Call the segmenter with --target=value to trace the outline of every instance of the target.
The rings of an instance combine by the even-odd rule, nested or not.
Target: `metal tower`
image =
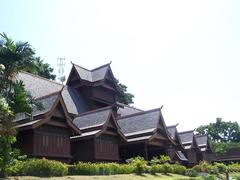
[[[57,78],[63,85],[63,83],[66,79],[64,74],[65,62],[65,57],[58,57],[57,60],[58,74],[58,78]]]

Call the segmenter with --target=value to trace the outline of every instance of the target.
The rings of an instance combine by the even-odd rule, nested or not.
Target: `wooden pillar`
[[[144,143],[144,148],[145,158],[148,162],[148,152],[147,143]]]

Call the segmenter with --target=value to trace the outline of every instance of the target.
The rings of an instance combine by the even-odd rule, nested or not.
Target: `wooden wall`
[[[191,150],[186,150],[186,154],[189,162],[189,164],[193,164],[197,163],[197,154],[195,150],[193,149],[189,149]]]
[[[172,161],[175,156],[177,149],[176,147],[170,147],[167,149],[167,153],[168,155],[171,159]]]
[[[17,141],[15,145],[15,147],[21,150],[22,152],[23,153],[28,155],[32,155],[34,150],[33,149],[34,139],[33,130],[27,130],[25,131],[21,131],[17,133]]]
[[[85,139],[87,140],[72,141],[71,144],[71,153],[73,157],[73,161],[75,162],[80,161],[93,161],[95,160],[94,155],[95,157],[94,146],[94,139]]]
[[[72,154],[74,161],[89,161],[93,162],[100,161],[118,161],[119,159],[119,145],[118,138],[113,136],[110,136],[102,135],[97,138],[74,141],[71,142],[71,148]]]
[[[65,128],[44,125],[34,130],[34,156],[51,157],[70,157],[70,134],[69,130]]]
[[[120,147],[120,157],[121,161],[125,161],[127,159],[138,156],[138,155],[144,157],[145,157],[146,153],[145,152],[145,144],[143,143],[138,143],[140,144],[136,144],[126,145],[128,144],[122,145]]]
[[[111,92],[113,91],[110,91],[104,88],[98,87],[94,88],[92,90],[92,98],[97,99],[99,99],[107,102],[113,104],[111,103],[115,103],[115,98],[113,93]]]
[[[119,142],[118,137],[113,136],[101,135],[101,136],[95,139],[95,156],[96,160],[116,161],[120,160],[119,159]]]

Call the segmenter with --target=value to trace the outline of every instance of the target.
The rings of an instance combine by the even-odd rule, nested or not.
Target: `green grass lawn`
[[[155,175],[145,174],[141,176],[132,174],[127,174],[129,175],[118,175],[100,176],[70,176],[58,177],[46,178],[32,177],[28,176],[18,177],[11,177],[8,179],[13,180],[33,180],[44,179],[69,180],[151,180],[175,180],[194,179],[202,179],[200,178],[190,178],[185,176],[173,174],[166,175],[160,174]]]

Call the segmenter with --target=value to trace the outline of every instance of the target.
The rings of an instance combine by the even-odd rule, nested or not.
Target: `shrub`
[[[159,161],[160,164],[164,164],[165,163],[170,162],[170,157],[165,155],[161,155]]]
[[[72,175],[101,175],[120,174],[128,174],[133,173],[133,169],[134,169],[132,165],[128,164],[107,163],[93,163],[87,162],[89,163],[82,162],[80,162],[69,167],[69,174]]]
[[[225,173],[227,170],[227,166],[225,164],[221,163],[214,163],[214,166],[218,169],[219,173]]]
[[[8,170],[8,175],[11,176],[17,176],[24,175],[23,170],[24,163],[25,162],[16,160],[13,166],[11,166]]]
[[[199,173],[200,171],[201,173],[201,166],[199,165],[194,165],[196,166],[192,167],[192,169]]]
[[[212,165],[205,161],[203,161],[198,164],[200,165],[195,165],[192,169],[196,170],[198,173],[201,172],[205,173],[216,174],[216,175],[220,173],[219,172],[218,165],[221,170],[225,167],[222,167],[222,165],[220,165],[220,163],[217,165]]]
[[[231,172],[240,172],[240,164],[238,163],[234,163],[229,165],[228,166],[228,171]]]
[[[179,174],[184,175],[186,170],[186,167],[182,165],[177,164],[173,164],[175,165],[172,165],[172,172],[176,174]]]
[[[134,168],[132,168],[134,167],[128,164],[120,164],[119,168],[118,166],[119,170],[118,168],[118,174],[129,174],[133,173]]]
[[[135,173],[139,175],[144,174],[142,173],[146,172],[147,168],[147,162],[142,157],[138,156],[139,157],[132,158],[130,164],[133,166],[134,170],[133,169],[134,173]]]
[[[155,165],[151,165],[149,168],[149,173],[154,175],[154,174],[162,172],[161,171],[161,165],[153,164]]]
[[[9,168],[14,164],[15,157],[14,156],[14,150],[12,147],[12,146],[16,141],[16,137],[13,135],[11,135],[11,129],[10,132],[6,131],[7,132],[4,136],[0,135],[0,177],[7,177],[8,175]],[[3,119],[0,119],[0,132],[2,132],[3,124]],[[5,102],[1,102],[1,96],[0,98],[0,111],[2,110],[1,103],[3,103]],[[7,112],[2,111],[4,112],[0,112],[2,113],[6,113],[6,117],[8,115]],[[6,118],[5,121],[9,119],[7,118]],[[7,106],[6,107],[7,109]],[[5,124],[6,126],[6,123]]]
[[[202,161],[199,163],[200,169],[201,172],[205,172],[208,173],[211,169],[212,168],[211,165],[212,164],[210,164],[206,161]]]
[[[240,174],[236,174],[232,176],[235,180],[240,180]]]
[[[23,175],[32,176],[48,177],[55,176],[63,176],[68,174],[68,170],[67,165],[64,164],[60,162],[51,160],[48,160],[44,158],[42,159],[30,159],[24,162],[22,162],[22,167],[20,164],[19,168],[20,167],[19,173]]]
[[[192,177],[196,177],[198,175],[198,171],[196,169],[192,168],[191,169],[187,169],[185,173],[186,176]]]
[[[167,174],[172,172],[173,170],[172,166],[168,163],[166,163],[162,165],[162,169],[164,174]]]
[[[208,169],[208,173],[218,175],[219,174],[219,170],[218,167],[214,166],[210,166],[209,171]]]
[[[216,180],[218,178],[216,176],[212,175],[208,175],[203,178],[205,180]]]
[[[73,164],[75,165],[69,167],[69,174],[74,175],[98,175],[99,173],[99,166],[98,168],[97,164],[93,163],[88,163],[80,162],[76,164]]]
[[[150,165],[155,165],[159,163],[159,158],[158,157],[154,157],[150,160],[149,164],[150,162]]]

